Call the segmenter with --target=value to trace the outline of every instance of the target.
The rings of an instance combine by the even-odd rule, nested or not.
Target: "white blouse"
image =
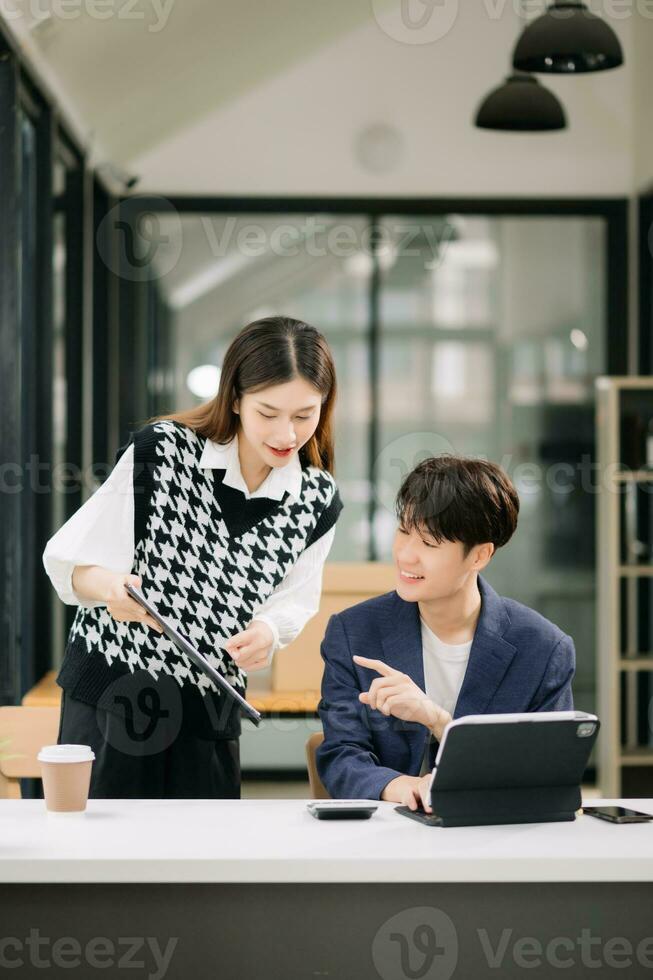
[[[134,536],[133,443],[124,452],[105,481],[49,540],[43,554],[44,568],[63,603],[91,608],[107,603],[79,598],[72,588],[72,573],[76,565],[98,565],[115,572],[130,573],[133,566],[135,547]],[[252,617],[267,624],[273,633],[273,642],[268,653],[269,662],[276,649],[285,647],[297,637],[310,618],[317,613],[321,596],[323,568],[335,535],[335,525],[313,544],[305,549],[281,582]],[[207,439],[199,465],[203,467],[226,469],[223,483],[242,492],[246,499],[261,497],[281,499],[286,491],[297,499],[301,491],[301,465],[297,455],[284,467],[273,468],[260,486],[250,493],[240,468],[237,436],[224,446]]]

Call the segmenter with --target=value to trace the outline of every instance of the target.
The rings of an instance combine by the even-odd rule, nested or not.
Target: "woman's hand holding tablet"
[[[206,659],[175,626],[166,620],[146,598],[141,591],[129,583],[125,587],[128,592],[150,615],[162,628],[167,637],[200,669],[222,690],[239,703],[244,713],[257,727],[260,723],[261,714],[239,694],[235,689]]]

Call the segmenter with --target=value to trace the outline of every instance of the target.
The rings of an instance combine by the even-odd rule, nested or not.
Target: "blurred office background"
[[[42,570],[44,542],[105,478],[129,432],[152,414],[198,403],[214,394],[222,355],[238,328],[263,314],[285,313],[318,325],[332,345],[338,370],[337,477],[345,504],[330,560],[341,562],[389,561],[394,527],[391,501],[402,474],[428,452],[450,449],[499,461],[515,479],[523,501],[518,534],[486,573],[494,588],[537,609],[573,636],[577,648],[576,705],[596,709],[596,413],[594,383],[597,376],[651,374],[651,266],[649,242],[653,155],[648,94],[653,76],[653,14],[635,2],[622,17],[593,4],[621,43],[625,63],[615,70],[539,78],[564,107],[566,128],[546,133],[478,129],[473,118],[484,97],[508,75],[514,43],[534,15],[533,4],[442,4],[419,26],[420,2],[402,22],[392,0],[225,2],[214,0],[61,4],[17,2],[0,17],[0,109],[2,296],[1,436],[5,491],[0,519],[3,556],[1,702],[16,703],[61,662],[73,609],[60,604]]]

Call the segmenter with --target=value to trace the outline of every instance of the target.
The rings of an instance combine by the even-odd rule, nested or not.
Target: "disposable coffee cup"
[[[88,799],[92,764],[95,756],[90,746],[78,744],[58,744],[42,747],[37,757],[41,765],[41,769],[45,802],[48,813],[59,814],[80,814],[85,812]]]

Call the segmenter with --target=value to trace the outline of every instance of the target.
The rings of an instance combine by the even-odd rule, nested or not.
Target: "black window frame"
[[[68,515],[81,503],[85,450],[82,433],[84,399],[88,397],[87,385],[83,382],[86,308],[91,287],[88,271],[89,239],[85,226],[88,211],[84,197],[88,176],[86,154],[60,116],[53,98],[37,79],[11,37],[0,27],[0,116],[3,126],[0,166],[5,178],[0,184],[0,253],[2,284],[0,300],[0,389],[4,395],[0,426],[0,457],[4,465],[3,490],[10,484],[20,484],[19,492],[4,493],[0,514],[0,552],[3,568],[0,608],[2,655],[0,659],[0,704],[16,704],[52,666],[52,611],[57,600],[42,564],[42,553],[52,532],[53,390],[53,222],[57,204],[53,196],[53,167],[57,153],[64,154],[76,177],[67,187],[64,205],[71,220],[66,289],[70,305],[66,321],[66,370],[73,383],[67,385],[66,461],[79,469],[80,479],[74,478],[65,502]],[[28,325],[22,315],[20,298],[22,233],[21,129],[23,114],[30,118],[35,132],[35,226],[33,317]]]

